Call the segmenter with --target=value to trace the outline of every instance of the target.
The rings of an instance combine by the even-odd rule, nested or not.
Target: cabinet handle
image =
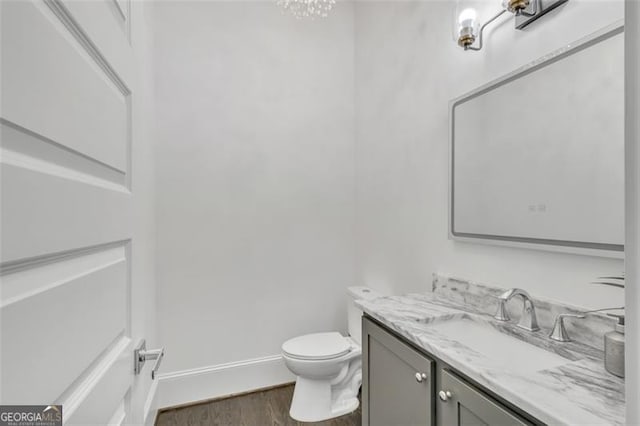
[[[452,393],[450,391],[446,391],[442,390],[438,393],[439,397],[442,401],[446,402],[452,397]]]
[[[415,378],[418,383],[422,383],[423,381],[427,380],[427,374],[425,373],[416,372],[415,374]]]

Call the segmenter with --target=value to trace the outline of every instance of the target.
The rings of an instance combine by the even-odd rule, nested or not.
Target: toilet
[[[289,415],[294,419],[303,422],[316,422],[340,416],[356,410],[359,404],[358,394],[362,379],[361,321],[362,311],[354,303],[358,299],[372,300],[382,295],[369,288],[360,286],[347,288],[348,297],[347,306],[349,336],[343,336],[337,332],[323,332],[304,335],[287,340],[282,346],[282,354],[285,364],[297,377]]]

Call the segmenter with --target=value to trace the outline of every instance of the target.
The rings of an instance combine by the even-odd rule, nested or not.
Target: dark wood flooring
[[[293,394],[293,384],[212,401],[184,407],[167,409],[160,412],[156,420],[156,426],[203,426],[207,425],[260,426],[266,425],[289,426],[306,425],[329,426],[361,426],[361,411],[360,407],[353,413],[326,421],[314,423],[302,423],[291,419],[288,412]]]

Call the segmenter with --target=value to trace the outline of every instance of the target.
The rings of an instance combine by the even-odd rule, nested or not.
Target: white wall
[[[301,21],[281,13],[274,2],[166,2],[155,5],[158,136],[157,167],[158,310],[160,337],[168,352],[161,371],[173,372],[279,354],[282,341],[300,334],[328,330],[346,330],[346,287],[354,282],[354,185],[353,6],[341,3],[327,20]]]
[[[589,307],[622,306],[623,292],[586,284],[601,274],[620,273],[623,269],[623,261],[450,241],[447,234],[448,118],[448,101],[624,17],[623,2],[618,0],[570,0],[566,5],[522,31],[513,29],[513,19],[504,18],[487,29],[484,49],[479,52],[464,52],[453,40],[454,2],[442,1],[412,2],[359,2],[356,6],[356,95],[357,135],[356,152],[357,174],[357,271],[359,283],[398,293],[430,289],[431,273],[437,272],[507,287],[522,287],[537,295]],[[499,1],[486,3],[497,10]]]

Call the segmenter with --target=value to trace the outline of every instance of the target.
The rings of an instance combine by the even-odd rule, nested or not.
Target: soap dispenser
[[[604,336],[605,359],[604,361],[606,370],[612,374],[624,378],[625,374],[625,361],[624,357],[625,347],[624,324],[624,315],[607,314],[610,316],[617,318],[618,322],[615,326],[615,330],[607,333]]]

